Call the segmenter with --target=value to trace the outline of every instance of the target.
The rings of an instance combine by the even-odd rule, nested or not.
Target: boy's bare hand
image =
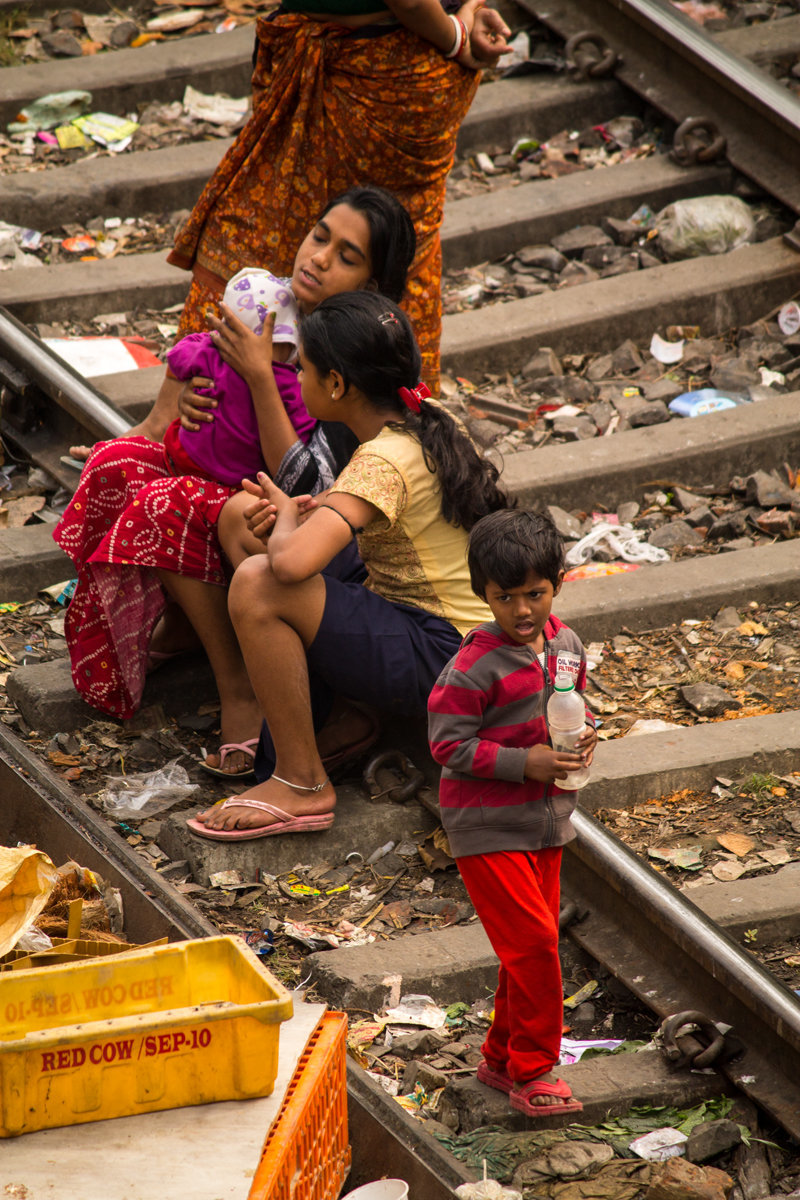
[[[585,727],[576,744],[576,751],[580,754],[583,765],[588,767],[592,764],[594,750],[597,744],[598,738],[596,729],[592,726],[587,724]]]
[[[556,752],[550,746],[543,744],[536,744],[529,749],[526,760],[524,773],[525,777],[543,783],[551,783],[557,779],[565,779],[570,772],[581,770],[587,764],[582,754],[578,753]]]

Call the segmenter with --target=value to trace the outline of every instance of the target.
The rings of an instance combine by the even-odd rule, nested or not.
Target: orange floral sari
[[[457,133],[477,88],[480,75],[444,58],[434,47],[402,27],[371,26],[369,32],[311,19],[300,14],[282,14],[271,20],[261,18],[257,26],[258,48],[253,80],[254,113],[218,166],[177,239],[168,261],[194,272],[179,335],[204,328],[206,304],[218,300],[228,278],[246,265],[262,265],[279,274],[290,274],[297,249],[328,200],[353,185],[373,183],[392,191],[408,209],[419,239],[404,304],[414,324],[422,352],[424,377],[434,393],[438,392],[441,315],[441,253],[439,233],[443,215],[446,176],[452,164]]]

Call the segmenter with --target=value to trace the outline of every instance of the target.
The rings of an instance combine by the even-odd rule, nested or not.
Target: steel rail
[[[61,359],[22,323],[4,308],[0,306],[0,356],[19,370],[42,392],[72,417],[95,438],[104,439],[124,435],[132,426],[130,419],[72,367]]]
[[[615,77],[677,123],[693,118],[711,121],[726,141],[726,156],[733,165],[794,211],[800,214],[800,103],[762,69],[716,42],[686,16],[664,0],[519,0],[521,7],[565,39],[585,31],[601,35],[618,58],[613,70]]]
[[[573,816],[578,836],[564,856],[563,883],[565,897],[573,898],[580,919],[569,927],[570,936],[593,956],[605,964],[619,980],[661,1017],[689,1010],[701,1010],[712,1022],[730,1026],[746,1048],[741,1058],[714,1064],[730,1081],[773,1116],[790,1135],[800,1139],[800,1001],[692,903],[592,817],[579,810]]]

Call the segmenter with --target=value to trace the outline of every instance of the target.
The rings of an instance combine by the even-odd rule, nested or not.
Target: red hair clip
[[[398,388],[398,395],[408,409],[415,413],[419,413],[422,400],[431,399],[431,394],[427,386],[424,382],[420,382],[417,386],[411,389],[404,387]]]

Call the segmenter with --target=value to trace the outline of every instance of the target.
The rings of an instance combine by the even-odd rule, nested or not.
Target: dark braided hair
[[[469,530],[481,518],[491,512],[509,507],[509,500],[498,485],[499,470],[479,455],[472,442],[446,409],[423,398],[418,412],[413,412],[400,397],[399,389],[415,389],[420,377],[421,357],[409,320],[402,310],[385,296],[364,290],[331,296],[301,319],[301,339],[304,356],[323,377],[333,370],[342,376],[345,391],[354,386],[377,411],[391,415],[391,424],[411,432],[420,442],[428,469],[436,475],[440,486],[442,515],[450,524]]]

